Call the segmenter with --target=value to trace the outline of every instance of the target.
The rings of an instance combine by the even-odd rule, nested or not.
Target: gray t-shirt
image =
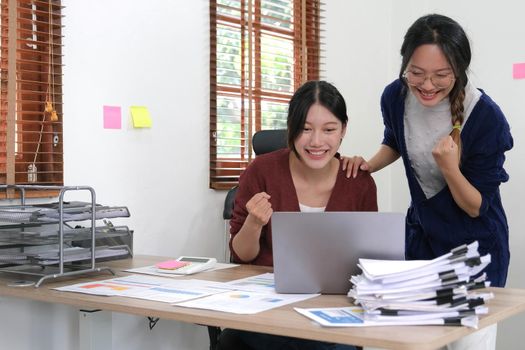
[[[436,105],[431,107],[423,106],[417,99],[409,89],[405,103],[404,127],[405,139],[409,159],[418,181],[427,198],[431,198],[445,187],[446,183],[444,178],[432,155],[432,150],[439,140],[450,134],[452,128],[450,110],[450,103],[448,98],[444,99]],[[472,110],[481,97],[481,92],[477,89],[469,82],[465,88],[465,95],[464,106],[465,116],[463,126],[465,124]]]

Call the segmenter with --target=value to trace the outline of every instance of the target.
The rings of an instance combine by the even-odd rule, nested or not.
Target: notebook
[[[386,212],[318,212],[314,213],[292,212],[274,212],[271,219],[275,288],[278,293],[302,293],[347,294],[351,286],[349,280],[351,276],[362,273],[357,266],[358,258],[403,260],[405,244],[405,214]]]

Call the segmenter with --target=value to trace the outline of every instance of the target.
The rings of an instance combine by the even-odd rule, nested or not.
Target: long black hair
[[[335,117],[341,121],[344,128],[347,125],[348,119],[345,100],[339,91],[331,84],[325,81],[308,81],[296,90],[289,103],[287,122],[288,135],[287,136],[288,147],[297,155],[298,155],[294,145],[295,141],[303,131],[309,109],[313,105],[317,103],[328,109]]]

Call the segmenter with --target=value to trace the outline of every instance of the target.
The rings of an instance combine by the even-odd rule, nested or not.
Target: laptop
[[[302,293],[347,294],[351,286],[349,281],[350,277],[362,273],[357,266],[358,258],[404,260],[405,238],[405,215],[401,213],[383,212],[322,212],[314,213],[292,212],[274,212],[271,219],[275,288],[278,293]]]

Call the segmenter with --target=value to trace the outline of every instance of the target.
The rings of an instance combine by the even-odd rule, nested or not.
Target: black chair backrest
[[[287,129],[276,129],[274,130],[262,130],[258,131],[253,135],[252,140],[252,144],[254,152],[257,155],[268,153],[277,150],[287,147]]]
[[[257,155],[267,153],[287,147],[287,129],[276,129],[274,130],[260,130],[255,133],[252,138],[252,144],[254,152]],[[235,196],[238,187],[236,186],[229,190],[226,196],[223,211],[223,219],[226,220],[232,219]]]
[[[233,210],[235,198],[236,193],[238,189],[238,185],[228,190],[228,191],[225,199],[223,213],[223,219],[225,220],[229,220],[232,218],[233,214]]]

